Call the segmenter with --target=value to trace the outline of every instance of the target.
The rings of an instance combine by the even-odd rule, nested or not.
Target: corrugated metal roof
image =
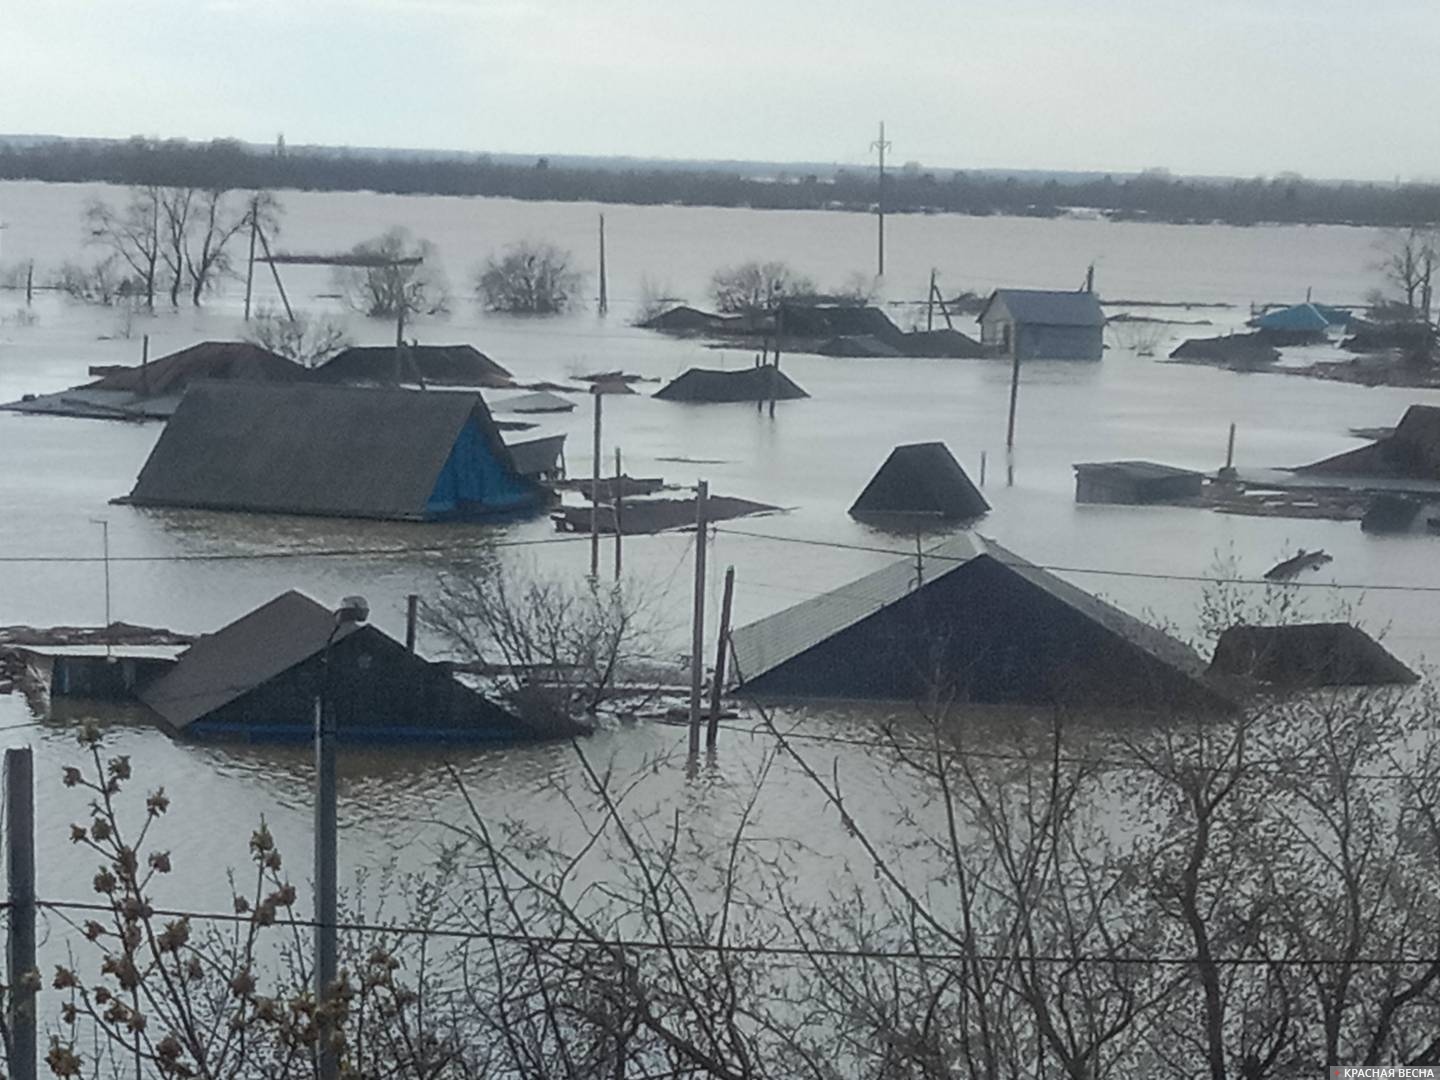
[[[514,466],[482,400],[476,393],[345,388],[328,386],[198,383],[190,387],[145,464],[127,501],[137,504],[356,517],[422,519],[439,474],[467,420],[475,416],[493,452],[506,466]]]
[[[1083,291],[1061,291],[1018,289],[996,289],[977,318],[982,322],[997,301],[1002,302],[1016,323],[1037,325],[1103,327],[1106,321],[1096,294]]]
[[[950,539],[926,551],[920,559],[919,575],[915,558],[902,559],[870,575],[734,631],[732,641],[736,671],[743,681],[754,680],[908,595],[917,588],[917,575],[923,577],[922,589],[977,559],[990,558],[1072,609],[1160,661],[1196,677],[1205,669],[1200,657],[1182,642],[1029,562],[993,541],[968,533]]]
[[[196,720],[233,701],[320,652],[336,625],[333,611],[292,589],[216,632],[198,639],[168,672],[140,693],[140,700],[178,731]],[[359,630],[359,626],[349,622],[335,633],[336,642]]]
[[[1076,463],[1072,466],[1078,474],[1093,472],[1121,476],[1134,480],[1151,480],[1200,476],[1205,474],[1196,471],[1148,461],[1134,460],[1122,460],[1106,462]]]

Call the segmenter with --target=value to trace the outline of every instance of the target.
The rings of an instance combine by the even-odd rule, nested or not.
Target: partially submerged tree
[[[101,199],[93,199],[85,206],[84,217],[88,242],[105,247],[130,267],[135,276],[146,307],[153,311],[161,258],[161,213],[162,189],[154,185],[131,187],[124,205],[117,209]]]
[[[778,261],[763,262],[752,261],[716,271],[711,280],[711,292],[718,310],[725,313],[752,315],[765,312],[783,299],[814,294],[815,288],[814,281],[799,274],[786,263]]]
[[[1378,267],[1387,285],[1398,293],[1411,319],[1429,322],[1433,295],[1433,277],[1437,260],[1440,256],[1440,240],[1432,229],[1412,228],[1388,234],[1382,244],[1382,258]]]
[[[349,336],[343,325],[329,317],[312,315],[304,310],[295,310],[292,318],[268,305],[257,310],[245,339],[308,368],[317,367],[332,355],[350,344]]]
[[[338,266],[333,271],[334,282],[349,306],[368,317],[409,320],[415,317],[444,313],[448,307],[448,296],[444,276],[437,263],[435,247],[429,240],[416,239],[404,227],[394,227],[379,237],[356,244],[351,253],[361,260],[373,260],[376,265]]]
[[[570,268],[571,254],[550,243],[527,241],[509,247],[501,256],[492,256],[476,273],[475,286],[477,295],[487,310],[515,314],[554,314],[564,311],[573,300],[580,283],[580,275]]]

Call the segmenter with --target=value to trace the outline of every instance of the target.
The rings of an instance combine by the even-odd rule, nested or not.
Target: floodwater
[[[877,533],[849,519],[845,509],[896,443],[943,439],[974,477],[988,456],[986,535],[1132,611],[1192,632],[1203,587],[1195,581],[1228,552],[1242,576],[1255,577],[1297,546],[1325,548],[1335,561],[1307,581],[1370,586],[1366,589],[1306,589],[1318,616],[1346,602],[1409,663],[1440,653],[1434,598],[1407,588],[1440,585],[1436,540],[1364,537],[1355,523],[1248,518],[1187,509],[1075,505],[1072,462],[1138,457],[1209,470],[1222,464],[1228,424],[1238,424],[1237,464],[1256,467],[1297,464],[1359,445],[1346,429],[1394,424],[1408,404],[1440,395],[1169,365],[1115,346],[1100,364],[1030,363],[1022,373],[1014,486],[1003,483],[1008,368],[1003,362],[784,357],[784,368],[813,398],[779,404],[773,419],[746,405],[684,406],[637,396],[606,399],[604,449],[623,448],[626,470],[775,504],[787,513],[727,524],[711,551],[710,613],[725,566],[737,567],[736,622],[745,623],[874,569],[890,556],[857,548],[913,551],[914,539]],[[824,285],[837,285],[874,261],[874,218],[854,214],[527,203],[508,200],[284,193],[283,249],[340,250],[398,223],[435,243],[455,294],[452,315],[414,328],[421,342],[471,342],[528,382],[618,367],[664,381],[693,365],[744,367],[752,355],[634,330],[626,320],[647,288],[706,306],[705,284],[715,268],[751,258],[783,259]],[[108,504],[129,490],[159,427],[0,413],[0,560],[0,623],[99,623],[105,608],[98,519],[109,521],[114,617],[195,632],[213,629],[291,587],[328,602],[361,592],[384,630],[402,633],[405,594],[433,592],[436,579],[486,537],[537,541],[555,536],[544,519],[499,527],[403,525],[144,510]],[[1369,229],[1178,226],[913,215],[888,221],[888,300],[923,297],[932,266],[946,294],[995,286],[1076,287],[1092,261],[1103,296],[1236,305],[1161,312],[1177,319],[1213,319],[1215,327],[1168,327],[1159,357],[1184,333],[1211,334],[1242,323],[1250,303],[1315,299],[1356,304],[1376,285],[1377,233]],[[175,803],[161,842],[175,851],[177,887],[196,904],[226,902],[223,867],[243,863],[247,827],[265,814],[299,877],[308,871],[310,762],[304,751],[178,745],[156,730],[121,723],[110,740],[133,758],[139,785],[165,784]],[[0,401],[83,382],[89,365],[138,361],[142,333],[158,356],[200,340],[240,336],[240,289],[233,281],[204,307],[134,319],[43,295],[26,318],[19,295],[0,292]],[[352,752],[342,762],[342,859],[351,867],[395,859],[417,867],[465,814],[439,755]],[[560,319],[530,320],[482,315],[468,296],[472,266],[509,242],[536,237],[574,250],[579,269],[593,269],[596,217],[606,213],[612,311],[601,319],[590,304]],[[739,798],[772,742],[726,733],[717,764],[692,782],[669,756],[685,737],[680,729],[645,722],[597,735],[586,751],[625,770],[664,758],[639,796],[704,821]],[[85,898],[93,866],[63,841],[84,800],[58,786],[58,764],[75,759],[71,716],[33,727],[22,699],[0,697],[0,731],[37,749],[42,895]],[[565,746],[451,753],[487,813],[510,813],[569,836],[578,825],[560,793],[578,783],[573,751]],[[0,264],[86,258],[79,214],[87,197],[124,195],[101,186],[0,183]],[[687,648],[691,537],[627,538],[624,566],[656,598],[668,625],[655,650],[673,657]],[[820,802],[783,764],[761,809],[760,829],[798,831],[820,846],[833,827]],[[888,806],[891,779],[864,752],[826,746],[860,805]],[[589,568],[586,542],[507,548],[504,556],[577,578]],[[589,401],[571,415],[545,421],[541,431],[568,431],[571,474],[590,472]],[[287,268],[287,288],[298,308],[339,313],[323,272]],[[307,556],[307,551],[423,545],[447,551],[374,556]],[[808,730],[850,729],[856,718],[818,709],[798,717]],[[393,328],[347,317],[357,343],[385,343]],[[277,303],[273,285],[260,279],[261,302]]]

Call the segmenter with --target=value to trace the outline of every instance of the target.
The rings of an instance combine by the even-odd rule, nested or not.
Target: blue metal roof
[[[1305,303],[1269,312],[1254,321],[1254,325],[1261,329],[1279,331],[1324,331],[1330,326],[1332,321],[1312,303]]]
[[[1105,318],[1097,297],[1092,292],[1016,289],[996,289],[978,318],[983,322],[996,302],[1002,302],[1015,322],[1042,325],[1095,327],[1104,325]]]

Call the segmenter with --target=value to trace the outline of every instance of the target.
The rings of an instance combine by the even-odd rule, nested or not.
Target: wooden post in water
[[[142,397],[147,396],[149,392],[148,381],[148,368],[149,334],[142,335],[142,355],[140,379],[141,393]]]
[[[936,270],[932,267],[929,280],[929,288],[927,294],[927,315],[926,328],[927,332],[932,331],[933,327],[934,300],[936,292]]]
[[[1017,405],[1020,371],[1020,361],[1018,341],[1012,341],[1012,352],[1013,356],[1006,443],[1007,467],[1007,486],[1014,486],[1014,451]]]
[[[1227,474],[1233,473],[1234,465],[1234,455],[1237,427],[1235,423],[1231,422],[1229,428],[1227,444],[1226,460],[1224,471]]]
[[[602,212],[599,216],[599,283],[598,314],[603,315],[608,314],[607,276],[606,259],[605,226],[605,217]]]
[[[600,386],[597,382],[591,387],[594,400],[592,463],[591,511],[591,560],[590,575],[592,579],[598,579],[599,557],[599,517],[601,470],[602,395]]]
[[[617,446],[615,450],[615,488],[613,494],[613,518],[615,533],[614,566],[614,580],[619,583],[622,571],[622,552],[623,530],[622,512],[623,502],[623,479],[621,449]]]
[[[725,575],[714,672],[711,688],[709,715],[706,734],[706,750],[714,750],[717,740],[722,694],[725,682],[735,573],[734,566],[729,566]]]
[[[293,323],[295,319],[294,312],[291,306],[278,270],[278,266],[274,261],[264,230],[257,225],[256,232],[266,259],[270,266],[273,278],[285,309],[288,320]]]
[[[691,682],[689,708],[689,754],[693,758],[699,753],[702,709],[702,694],[704,651],[704,608],[706,579],[707,517],[708,483],[701,479],[697,486],[696,511],[695,560],[691,663]]]
[[[416,647],[418,612],[418,594],[407,594],[406,634],[405,643],[407,652],[414,654]]]
[[[885,212],[885,154],[890,145],[885,138],[885,126],[883,120],[879,127],[879,139],[872,144],[872,148],[878,150],[879,158],[877,207],[878,213],[877,248],[877,275],[883,277],[885,272],[885,247],[884,234]]]
[[[244,321],[250,320],[254,269],[258,224],[258,194],[252,197],[250,212],[250,227],[249,250],[247,266],[245,299],[244,304]]]
[[[784,310],[783,304],[777,308],[775,316],[775,333],[773,370],[767,381],[769,388],[769,416],[773,419],[775,412],[776,396],[778,389],[777,385],[780,373],[781,338],[783,331],[784,320],[783,315]]]
[[[27,266],[26,283],[26,303],[27,307],[32,305],[33,301],[34,260],[32,258]]]
[[[987,458],[987,452],[982,450],[980,454],[979,479],[979,486],[984,488],[986,480]]]

